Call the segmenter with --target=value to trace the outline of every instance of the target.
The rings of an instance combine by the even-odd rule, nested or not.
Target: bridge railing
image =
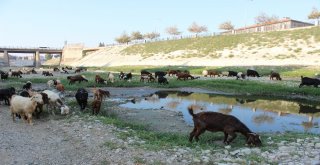
[[[32,50],[36,49],[36,50],[40,49],[38,50],[61,50],[64,48],[50,47],[26,47],[12,46],[0,46],[0,49],[19,49]]]

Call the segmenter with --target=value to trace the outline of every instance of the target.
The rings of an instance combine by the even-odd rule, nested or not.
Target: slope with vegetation
[[[92,54],[79,61],[74,63],[74,65],[91,66],[110,66],[133,65],[176,65],[199,66],[224,66],[247,65],[318,65],[320,61],[320,31],[319,27],[312,27],[293,30],[260,33],[256,33],[233,35],[223,35],[207,37],[188,38],[177,40],[172,40],[147,43],[143,44],[120,46],[116,46],[113,48],[107,48],[103,51]]]

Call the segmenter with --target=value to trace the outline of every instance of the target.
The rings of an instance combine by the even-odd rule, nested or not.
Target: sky
[[[0,0],[0,47],[37,47],[41,46],[52,47],[63,47],[64,43],[83,43],[89,47],[96,46],[101,42],[108,44],[116,43],[114,39],[124,33],[130,34],[134,31],[140,31],[142,34],[155,31],[161,34],[160,38],[168,37],[165,31],[166,27],[176,26],[183,35],[190,35],[187,29],[194,21],[199,25],[207,26],[209,33],[218,32],[222,32],[217,28],[222,22],[229,21],[237,28],[254,24],[254,18],[263,12],[269,15],[275,15],[280,18],[287,17],[297,20],[313,23],[313,21],[306,18],[314,6],[320,10],[320,0],[156,0],[54,0]]]

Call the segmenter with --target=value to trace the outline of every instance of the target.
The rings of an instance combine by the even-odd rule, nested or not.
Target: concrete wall
[[[83,54],[84,44],[78,43],[80,44],[68,44],[64,46],[62,54],[61,65],[69,65],[75,61],[76,61],[82,58],[83,56]]]

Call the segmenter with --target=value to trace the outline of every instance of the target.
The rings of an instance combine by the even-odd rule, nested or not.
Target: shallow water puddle
[[[187,125],[193,125],[192,117],[188,112],[187,107],[192,104],[197,109],[195,113],[203,111],[214,111],[235,116],[248,126],[253,132],[283,132],[287,131],[300,132],[304,132],[320,134],[320,130],[319,126],[320,120],[320,106],[314,104],[283,100],[277,100],[261,98],[249,98],[230,96],[226,96],[214,94],[173,91],[159,91],[137,102],[128,102],[119,106],[138,110],[141,109],[160,109],[176,111],[180,111]]]

